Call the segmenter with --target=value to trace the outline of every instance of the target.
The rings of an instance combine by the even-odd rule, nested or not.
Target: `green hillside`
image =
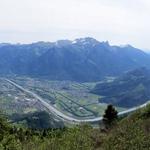
[[[82,125],[71,128],[55,129],[35,130],[11,125],[1,114],[0,119],[0,150],[146,150],[150,149],[150,105],[145,108],[140,110],[125,118],[120,119],[109,129],[106,130],[102,129],[97,129],[93,128],[88,125]]]

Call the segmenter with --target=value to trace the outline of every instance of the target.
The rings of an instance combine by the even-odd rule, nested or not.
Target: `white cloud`
[[[85,0],[10,0],[0,0],[0,42],[29,42],[41,40],[52,41],[59,39],[69,38],[70,39],[87,36],[91,36],[96,38],[99,40],[109,40],[113,44],[124,44],[129,43],[142,48],[150,48],[150,32],[149,28],[150,24],[149,18],[150,12],[150,0]]]

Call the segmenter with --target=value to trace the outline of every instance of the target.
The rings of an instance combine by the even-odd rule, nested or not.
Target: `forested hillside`
[[[100,100],[100,102],[109,103],[114,104],[112,105],[128,108],[140,105],[144,103],[149,100],[150,100],[150,70],[149,70],[145,68],[140,68],[132,71],[130,71],[118,77],[110,82],[107,82],[107,81],[96,85],[94,89],[90,92],[103,96]]]
[[[12,126],[1,114],[0,119],[0,149],[3,150],[42,150],[123,150],[138,150],[136,149],[143,150],[148,150],[150,146],[150,129],[149,125],[150,121],[150,106],[148,105],[147,107],[140,110],[125,118],[120,119],[113,124],[110,128],[105,130],[100,126],[100,129],[93,128],[88,125],[82,125],[71,128],[56,129],[54,130],[50,129],[42,130],[35,130],[16,126]]]

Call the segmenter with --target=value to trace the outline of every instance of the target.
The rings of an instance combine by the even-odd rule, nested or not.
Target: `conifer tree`
[[[105,109],[105,114],[103,116],[103,123],[104,123],[106,128],[109,128],[112,124],[118,117],[118,115],[116,114],[118,114],[117,110],[113,107],[114,106],[110,104],[109,106],[108,104],[106,111]]]

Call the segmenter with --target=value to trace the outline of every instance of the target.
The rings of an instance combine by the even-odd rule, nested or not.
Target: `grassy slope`
[[[106,137],[102,147],[107,150],[146,150],[150,149],[150,105],[145,108],[140,110],[139,110],[130,116],[124,119],[117,123],[117,124],[109,133],[107,137]]]

